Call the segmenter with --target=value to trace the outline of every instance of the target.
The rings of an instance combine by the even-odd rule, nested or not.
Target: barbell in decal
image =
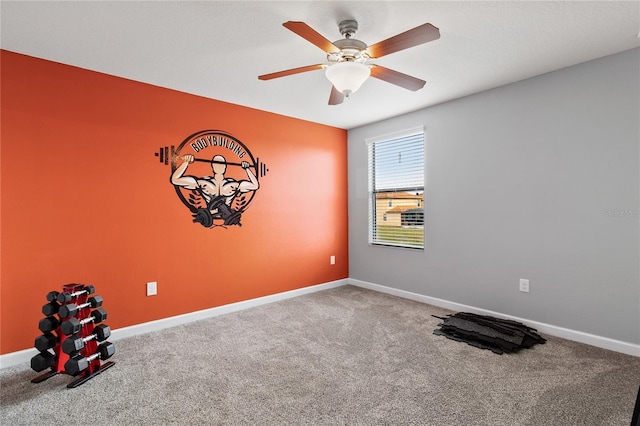
[[[175,156],[175,146],[172,145],[171,147],[167,146],[158,148],[160,149],[155,154],[156,157],[159,157],[159,162],[165,165],[169,165],[170,160]],[[265,176],[269,171],[269,170],[265,163],[261,162],[259,158],[256,158],[255,164],[250,164],[249,162],[249,167],[255,168],[256,172],[259,177]],[[224,164],[228,166],[235,166],[242,167],[243,163],[230,162],[222,161],[216,161],[212,159],[194,158],[194,161],[211,163]]]

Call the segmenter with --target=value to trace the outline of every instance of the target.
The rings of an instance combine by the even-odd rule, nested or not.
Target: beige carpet
[[[0,370],[1,400],[0,424],[6,425],[79,424],[102,425],[279,425],[554,425],[629,425],[640,380],[640,359],[549,336],[547,343],[515,354],[500,355],[432,334],[440,321],[430,315],[444,316],[449,311],[348,285],[116,342],[115,366],[76,389],[65,388],[72,378],[61,374],[37,385],[29,382],[38,375],[26,365]]]

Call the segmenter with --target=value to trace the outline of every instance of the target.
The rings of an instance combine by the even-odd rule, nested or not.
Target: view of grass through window
[[[400,228],[392,226],[378,226],[376,231],[377,239],[381,243],[386,243],[419,247],[423,247],[424,237],[424,226],[409,228]]]

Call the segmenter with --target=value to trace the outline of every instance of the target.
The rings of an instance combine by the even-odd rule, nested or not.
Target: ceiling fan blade
[[[440,38],[440,33],[438,28],[428,23],[422,25],[372,45],[367,48],[367,52],[371,58],[378,58],[402,50],[432,41]]]
[[[315,70],[322,69],[327,65],[320,64],[316,64],[318,65],[313,65],[301,67],[290,69],[268,74],[262,75],[258,77],[261,80],[268,80],[281,77]]]
[[[344,94],[339,91],[332,85],[332,87],[328,104],[331,105],[337,105],[342,103],[344,99]]]
[[[315,45],[327,53],[336,53],[340,52],[340,49],[327,39],[305,23],[296,21],[290,21],[283,23],[283,26]]]
[[[371,65],[371,77],[377,78],[415,92],[420,89],[425,85],[426,81],[387,68],[375,65]]]

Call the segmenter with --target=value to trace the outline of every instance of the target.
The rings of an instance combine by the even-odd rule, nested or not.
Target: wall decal
[[[247,147],[235,137],[222,131],[204,130],[195,133],[186,138],[177,148],[162,147],[155,154],[164,165],[171,164],[171,172],[170,181],[183,204],[190,210],[194,222],[207,228],[241,226],[241,215],[246,211],[260,187],[259,178],[267,175],[268,169],[259,159],[254,157]]]

